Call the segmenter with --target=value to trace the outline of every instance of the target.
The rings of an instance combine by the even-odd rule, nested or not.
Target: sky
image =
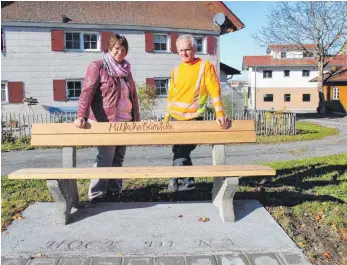
[[[266,55],[266,47],[262,47],[256,43],[252,36],[258,30],[261,25],[265,25],[267,21],[268,8],[274,7],[277,2],[255,2],[223,1],[232,12],[242,21],[245,26],[246,27],[236,32],[225,34],[220,37],[220,53],[221,51],[220,61],[226,64],[241,71],[243,75],[235,75],[231,80],[247,80],[247,72],[242,70],[242,64],[243,56],[256,55]]]

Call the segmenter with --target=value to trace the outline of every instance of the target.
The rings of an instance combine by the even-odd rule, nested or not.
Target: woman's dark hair
[[[112,50],[113,48],[117,43],[125,47],[127,55],[128,51],[129,48],[127,39],[123,36],[121,36],[118,34],[112,34],[110,38],[108,44],[108,50]]]

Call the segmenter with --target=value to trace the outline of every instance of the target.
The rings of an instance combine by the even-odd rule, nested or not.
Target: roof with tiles
[[[227,21],[231,23],[230,27],[230,31],[234,31],[243,28],[244,24],[220,1],[215,2],[211,1],[197,2],[190,1],[184,2],[179,1],[175,2],[163,1],[154,2],[118,1],[36,1],[17,1],[2,8],[1,12],[2,22],[6,21],[29,22],[39,22],[62,23],[62,15],[66,16],[73,21],[68,23],[79,24],[122,25],[137,26],[160,27],[182,29],[209,30],[216,31],[213,21],[213,17],[217,12],[222,12],[228,17]]]
[[[329,71],[329,72],[324,74],[324,83],[342,82],[347,82],[347,66],[346,66],[334,71]],[[316,82],[318,81],[318,77],[315,78],[309,81],[311,82]]]
[[[273,58],[271,55],[266,55],[264,56],[244,56],[243,59],[243,69],[247,69],[248,67],[259,66],[274,66],[272,67],[281,66],[312,66],[317,65],[317,63],[315,59],[311,58],[307,58],[289,59],[286,58],[278,59]],[[332,65],[342,66],[347,65],[347,55],[339,55],[332,59],[329,64]],[[329,61],[329,58],[325,59]]]
[[[313,50],[317,47],[316,46],[315,44],[302,44],[304,45],[296,44],[272,44],[268,46],[268,50],[272,50],[277,52],[282,51],[301,51],[306,49],[309,50]]]

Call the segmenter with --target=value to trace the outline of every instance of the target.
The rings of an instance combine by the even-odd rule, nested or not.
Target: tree
[[[347,43],[347,2],[319,2],[299,1],[297,2],[280,2],[273,8],[269,10],[266,25],[260,28],[257,33],[252,37],[262,45],[277,44],[298,44],[301,49],[308,53],[313,53],[303,44],[308,43],[315,44],[313,56],[317,63],[318,75],[318,80],[317,87],[319,94],[319,113],[326,113],[323,88],[324,68],[334,59],[336,55],[341,54]]]
[[[158,97],[156,93],[154,88],[150,86],[145,84],[142,84],[137,86],[137,92],[139,104],[140,115],[142,120],[151,119],[153,115],[153,111],[154,107],[158,104]]]

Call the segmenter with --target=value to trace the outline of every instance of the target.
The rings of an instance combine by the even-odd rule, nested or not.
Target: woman
[[[132,77],[130,64],[125,59],[128,52],[128,43],[125,37],[115,34],[110,37],[108,46],[108,50],[103,53],[102,59],[92,62],[89,66],[85,75],[83,87],[79,100],[77,118],[74,123],[78,127],[83,128],[86,122],[119,122],[140,121],[139,112],[138,101],[135,84]],[[93,203],[109,201],[115,200],[121,192],[122,186],[122,179],[93,179],[90,184],[88,195],[89,200]],[[98,153],[94,167],[121,167],[123,163],[124,157],[126,150],[126,146],[97,146]]]

